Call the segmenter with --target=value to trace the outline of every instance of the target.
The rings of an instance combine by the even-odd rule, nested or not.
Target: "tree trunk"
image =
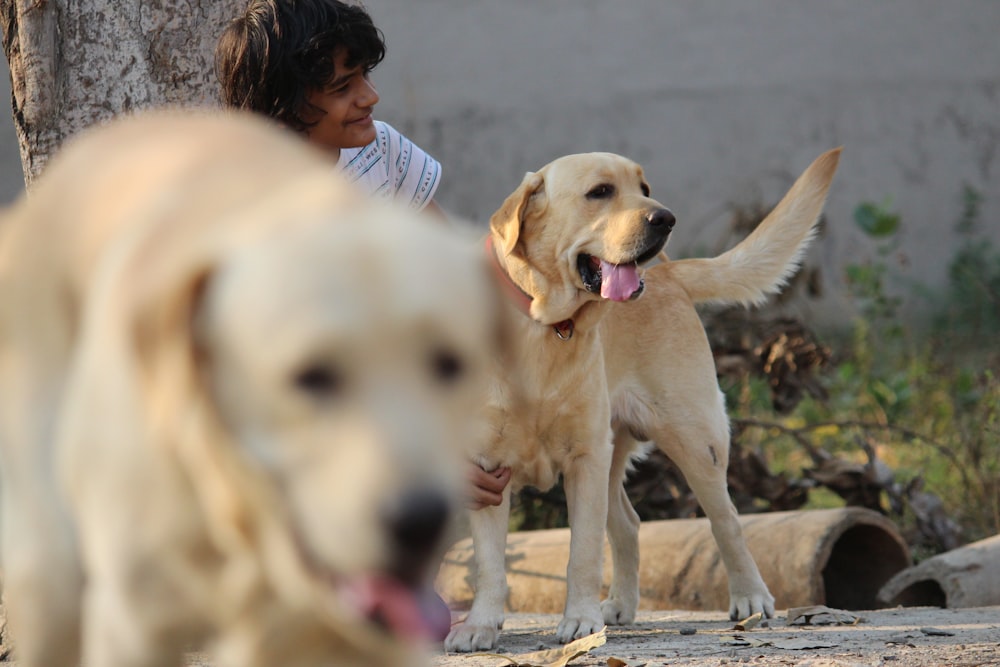
[[[204,106],[217,104],[217,85],[212,64],[215,42],[226,22],[245,8],[244,0],[0,0],[4,52],[10,65],[13,115],[27,188],[64,141],[84,128],[125,112],[166,105]]]

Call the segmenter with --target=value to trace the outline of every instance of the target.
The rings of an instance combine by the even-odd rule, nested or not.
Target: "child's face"
[[[308,103],[320,110],[315,118],[309,116],[309,109],[304,115],[307,120],[318,120],[316,124],[306,130],[308,139],[319,146],[339,152],[342,148],[361,147],[374,141],[376,135],[371,112],[379,100],[377,92],[371,83],[365,68],[361,66],[346,67],[347,53],[342,50],[335,54],[335,78],[327,87],[311,91],[307,97]]]

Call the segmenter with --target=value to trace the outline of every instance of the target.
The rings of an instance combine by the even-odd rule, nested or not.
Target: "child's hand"
[[[471,487],[471,492],[466,504],[469,509],[478,510],[488,506],[497,506],[501,504],[503,491],[510,479],[511,475],[510,468],[504,467],[498,468],[490,472],[485,471],[475,463],[469,462],[467,466],[467,478]]]

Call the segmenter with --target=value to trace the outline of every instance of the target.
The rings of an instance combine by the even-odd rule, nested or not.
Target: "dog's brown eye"
[[[461,359],[449,350],[438,350],[432,355],[431,364],[431,369],[435,378],[444,383],[449,384],[457,380],[464,372],[465,368]]]
[[[598,184],[592,188],[587,192],[586,197],[588,199],[606,199],[612,197],[615,193],[615,188],[612,184]]]
[[[293,381],[295,386],[300,390],[316,398],[327,398],[333,395],[341,388],[343,381],[341,375],[332,367],[321,365],[305,367],[295,375]]]
[[[644,196],[648,197],[650,194],[650,188],[648,184],[642,182],[641,186],[641,190]]]

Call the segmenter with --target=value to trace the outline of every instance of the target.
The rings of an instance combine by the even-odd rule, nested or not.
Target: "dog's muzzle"
[[[598,257],[582,253],[577,258],[577,269],[584,287],[587,291],[615,301],[624,301],[638,298],[644,290],[644,284],[638,273],[638,267],[653,259],[663,248],[676,221],[675,216],[666,208],[651,210],[646,217],[645,236],[642,248],[633,260],[619,263],[612,263]]]

